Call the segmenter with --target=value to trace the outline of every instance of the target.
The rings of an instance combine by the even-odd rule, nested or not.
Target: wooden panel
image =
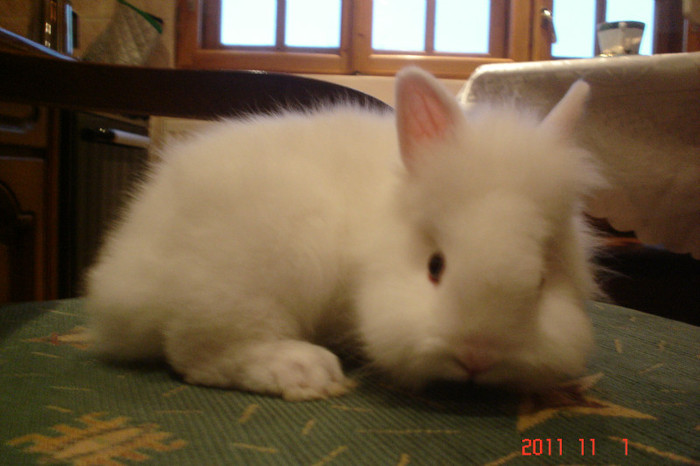
[[[0,144],[12,144],[40,148],[46,147],[47,143],[47,110],[33,105],[0,102]]]
[[[530,32],[531,30],[533,11],[532,10],[533,6],[531,1],[513,1],[510,6],[507,43],[507,56],[515,61],[525,61],[530,60],[531,56],[532,37]]]
[[[14,300],[56,299],[58,266],[57,261],[58,240],[57,236],[58,186],[58,151],[59,145],[57,111],[41,107],[2,103],[0,108],[0,192],[2,205],[0,223],[0,235],[2,239],[0,247],[0,301]]]
[[[655,21],[654,54],[669,53],[676,53],[682,51],[683,47],[683,18],[681,2],[674,0],[657,0],[655,6]]]
[[[44,161],[40,159],[26,159],[1,156],[4,147],[0,146],[0,183],[3,189],[3,202],[5,206],[17,203],[16,208],[3,209],[4,217],[6,211],[7,217],[0,219],[2,228],[10,231],[3,231],[3,246],[0,255],[0,268],[4,276],[0,284],[0,300],[45,300],[46,284],[46,275],[43,260],[46,254],[44,189],[45,167]]]
[[[547,25],[543,22],[541,12],[545,8],[551,11],[553,7],[553,0],[533,0],[531,29],[532,33],[532,38],[531,42],[532,46],[531,57],[532,60],[551,60],[551,31]]]
[[[693,24],[687,18],[684,22],[684,37],[683,46],[685,52],[693,52],[700,51],[700,24]]]

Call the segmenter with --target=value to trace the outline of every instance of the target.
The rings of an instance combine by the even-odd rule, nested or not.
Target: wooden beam
[[[377,108],[387,108],[386,104],[359,91],[323,81],[282,74],[242,71],[228,71],[164,69],[86,63],[12,53],[0,52],[0,101],[51,106],[74,110],[88,110],[137,115],[154,115],[211,119],[249,113],[269,112],[285,108],[307,108],[321,102],[353,101]]]

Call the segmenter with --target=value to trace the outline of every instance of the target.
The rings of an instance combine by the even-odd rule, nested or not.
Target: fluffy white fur
[[[164,358],[190,383],[250,390],[296,400],[341,395],[352,386],[330,348],[353,340],[371,363],[404,385],[418,388],[435,377],[540,388],[583,371],[592,342],[590,324],[582,306],[594,287],[588,263],[588,241],[580,214],[582,196],[602,182],[586,153],[570,145],[567,136],[582,109],[589,87],[579,81],[542,123],[511,109],[479,108],[466,116],[435,78],[413,67],[397,75],[397,112],[383,114],[348,106],[225,122],[188,141],[172,146],[133,199],[122,220],[108,237],[96,263],[87,276],[87,305],[95,347],[101,354],[115,359]],[[437,251],[445,257],[445,269],[438,284],[429,281],[428,260]]]

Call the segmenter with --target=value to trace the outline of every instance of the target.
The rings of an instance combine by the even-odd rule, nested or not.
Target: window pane
[[[252,2],[248,0],[222,0],[221,19],[221,43],[225,45],[273,46],[276,40],[276,0],[256,0]]]
[[[653,53],[654,19],[654,0],[607,0],[606,21],[610,22],[619,21],[640,21],[645,23],[645,27],[639,53],[649,55]]]
[[[287,0],[285,38],[285,44],[289,46],[333,48],[340,47],[341,0]]]
[[[595,34],[595,20],[596,0],[554,0],[553,9],[554,25],[557,37],[557,42],[553,44],[551,49],[553,57],[568,57],[572,58],[585,57],[590,57],[594,56]]]
[[[376,50],[403,51],[424,51],[425,45],[426,0],[374,0],[373,4],[372,21],[372,48]]]
[[[435,50],[442,52],[467,53],[489,53],[490,0],[467,1],[461,0],[436,0]]]

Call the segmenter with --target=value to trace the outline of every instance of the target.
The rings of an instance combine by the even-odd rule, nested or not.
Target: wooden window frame
[[[495,56],[478,54],[411,53],[378,52],[371,49],[372,0],[342,0],[342,14],[352,20],[343,22],[341,29],[341,44],[338,50],[330,53],[312,49],[298,49],[226,47],[219,43],[219,30],[220,2],[216,0],[178,0],[178,29],[176,63],[183,68],[257,70],[298,73],[393,75],[404,66],[416,64],[440,77],[467,78],[477,66],[488,63],[499,63],[530,60],[535,17],[533,7],[537,0],[492,0],[492,29],[490,49]],[[425,33],[431,39],[426,43],[430,51],[433,34],[430,30]]]

